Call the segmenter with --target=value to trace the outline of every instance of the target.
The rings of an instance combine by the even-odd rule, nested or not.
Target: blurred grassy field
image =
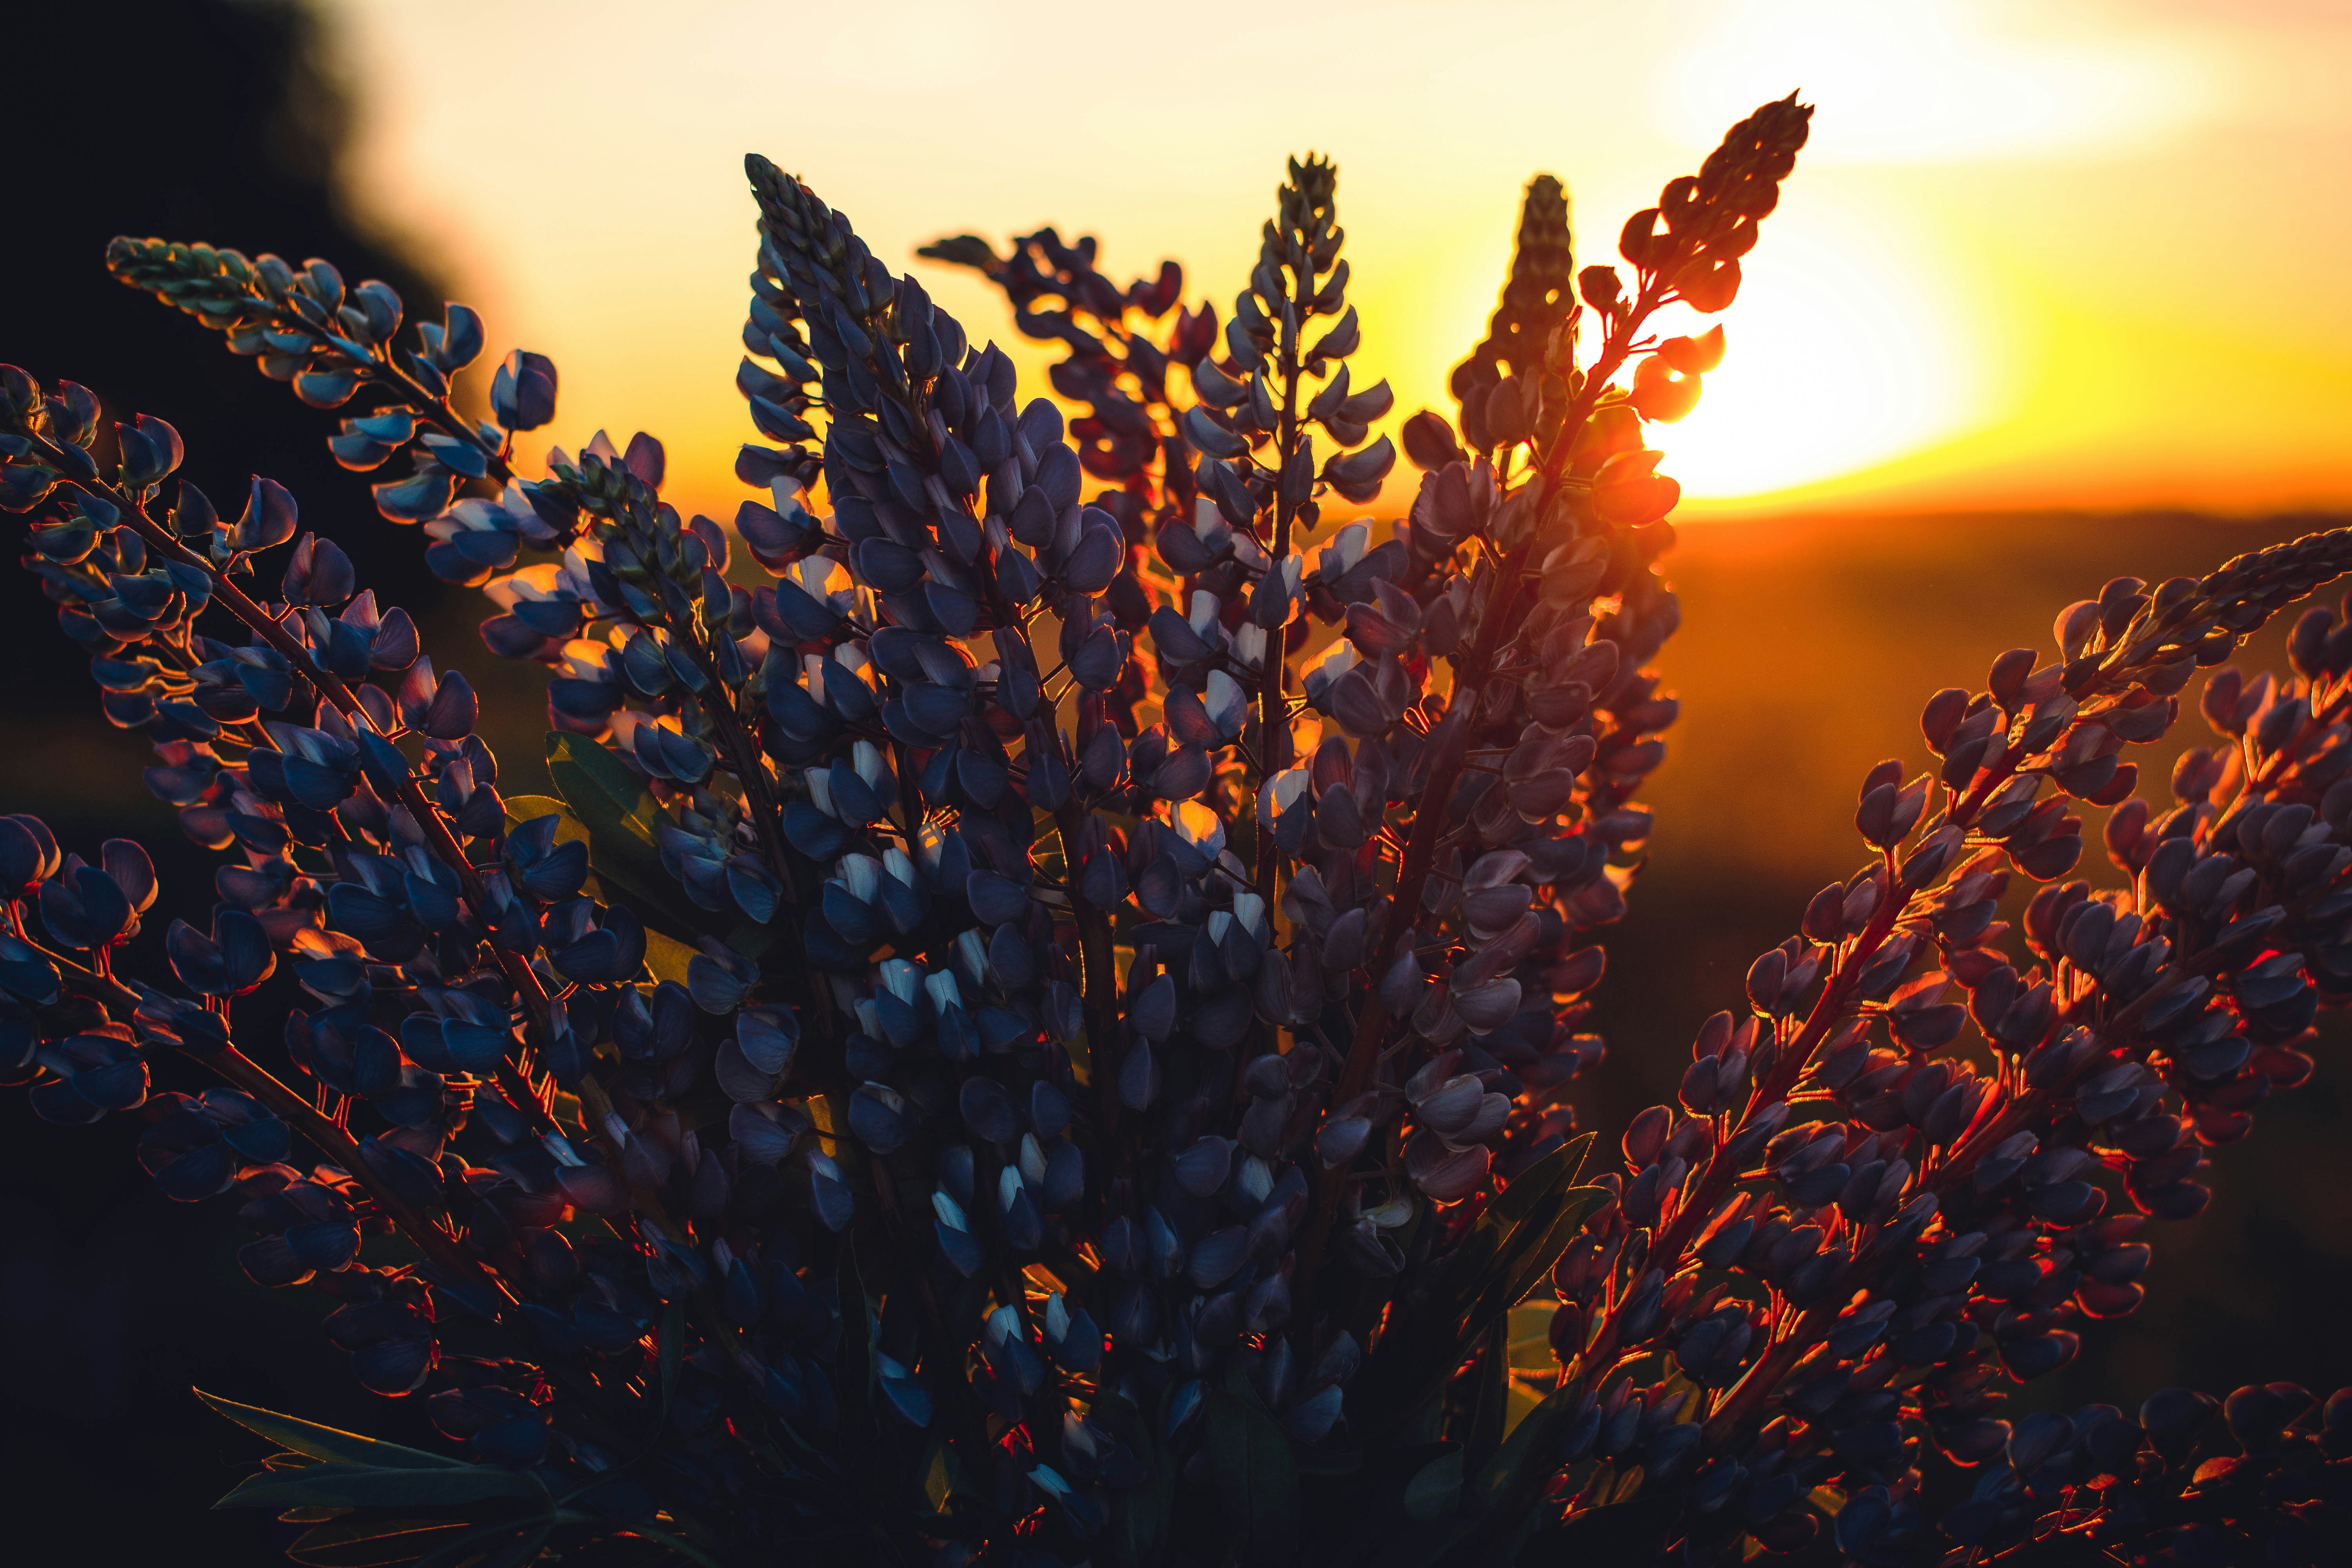
[[[1945,685],[1980,689],[1992,658],[2012,647],[2050,647],[2056,612],[2116,576],[2200,575],[2231,555],[2345,521],[2318,516],[2238,521],[2187,515],[2097,516],[2063,513],[1766,521],[1688,527],[1664,564],[1684,603],[1684,626],[1658,660],[1666,685],[1683,698],[1683,722],[1669,735],[1670,757],[1649,795],[1662,819],[1655,850],[1663,866],[1704,867],[1708,878],[1792,879],[1816,888],[1855,858],[1850,805],[1864,772],[1885,756],[1925,760],[1916,718],[1927,697]],[[2132,752],[2143,764],[2143,795],[2162,787],[2147,764],[2147,752],[2173,754],[2161,743]]]

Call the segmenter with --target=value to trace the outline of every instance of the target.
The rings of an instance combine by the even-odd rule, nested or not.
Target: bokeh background
[[[1819,106],[1815,137],[1754,256],[1703,405],[1662,441],[1687,494],[1670,564],[1685,624],[1659,663],[1685,713],[1651,796],[1660,825],[1593,1023],[1612,1042],[1580,1109],[1604,1130],[1672,1090],[1693,1031],[1822,884],[1853,868],[1853,788],[1879,757],[1920,757],[1916,712],[1936,688],[1977,683],[2000,649],[2047,643],[2052,616],[2120,573],[2156,580],[2352,517],[2352,5],[2344,0],[2046,0],[2032,5],[1914,0],[1419,5],[1100,6],[1064,18],[1000,4],[627,4],[621,0],[177,0],[47,8],[11,23],[9,218],[0,236],[0,357],[177,423],[196,482],[226,500],[257,470],[286,482],[383,595],[417,612],[438,663],[460,662],[498,712],[509,794],[535,787],[535,679],[480,649],[470,596],[444,595],[322,447],[332,416],[304,409],[195,327],[106,280],[99,255],[117,231],[215,240],[386,278],[417,308],[454,296],[485,310],[494,342],[551,353],[562,370],[560,442],[646,427],[666,438],[680,506],[731,515],[733,448],[751,434],[730,383],[751,242],[739,158],[757,147],[807,178],[971,327],[1042,369],[993,297],[911,252],[940,233],[1096,232],[1115,271],[1183,261],[1189,299],[1231,302],[1286,151],[1336,154],[1370,372],[1397,385],[1400,413],[1444,404],[1444,375],[1485,328],[1525,179],[1540,168],[1569,181],[1588,258],[1743,111],[1795,86]],[[135,1121],[53,1130],[0,1095],[0,1467],[26,1560],[270,1562],[252,1518],[204,1512],[257,1451],[188,1396],[190,1386],[415,1441],[419,1413],[362,1394],[317,1331],[318,1298],[253,1288],[236,1268],[234,1214],[168,1205],[134,1166]],[[2212,1207],[2162,1234],[2141,1313],[2086,1330],[2083,1357],[2033,1399],[2136,1403],[2166,1383],[2352,1382],[2342,1307],[2352,1281],[2352,1039],[2331,1025],[2314,1081],[2268,1106],[2251,1142],[2218,1152]],[[87,671],[23,579],[0,608],[0,808],[40,812],[72,847],[126,833],[153,849],[168,889],[142,942],[208,903],[209,862],[138,783],[144,748],[100,723]],[[2152,795],[2179,747],[2204,738],[2193,720],[2142,767]],[[1371,512],[1392,517],[1410,498],[1408,473]],[[2276,627],[2247,657],[2279,663]]]

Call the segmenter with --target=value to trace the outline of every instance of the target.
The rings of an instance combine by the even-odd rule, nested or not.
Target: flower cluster
[[[1677,1104],[1643,1112],[1601,1170],[1566,1097],[1602,1045],[1577,1026],[1651,834],[1638,795],[1678,710],[1648,668],[1680,615],[1656,568],[1678,493],[1644,432],[1691,407],[1724,336],[1655,338],[1663,306],[1721,311],[1808,129],[1794,98],[1763,107],[1621,236],[1623,263],[1577,268],[1559,183],[1534,182],[1494,330],[1454,377],[1461,413],[1405,422],[1420,486],[1402,521],[1366,517],[1394,466],[1387,383],[1362,380],[1333,163],[1294,160],[1231,313],[1179,308],[1181,270],[1118,289],[1055,233],[930,247],[1003,288],[1024,332],[1065,345],[1054,388],[1089,412],[1066,423],[802,182],[751,157],[760,240],[738,381],[756,427],[732,523],[677,513],[657,440],[594,437],[522,476],[515,439],[555,420],[553,364],[509,354],[474,424],[450,400],[485,332],[462,305],[402,340],[403,303],[383,285],[213,247],[118,239],[108,261],[321,407],[363,402],[331,443],[345,468],[413,467],[373,490],[386,520],[422,525],[432,571],[488,596],[488,650],[546,666],[551,797],[502,796],[473,692],[265,479],[233,523],[183,481],[177,434],[147,415],[101,434],[95,395],[0,366],[0,503],[30,518],[26,557],[192,840],[226,853],[208,930],[174,922],[153,980],[121,963],[157,891],[146,854],[119,838],[85,864],[31,817],[0,818],[0,1066],[54,1121],[143,1115],[142,1162],[173,1199],[238,1195],[256,1282],[315,1285],[364,1385],[422,1399],[458,1459],[213,1401],[289,1453],[226,1501],[303,1511],[298,1559],[523,1563],[588,1542],[709,1563],[1532,1562],[1563,1546],[1721,1561],[1825,1539],[1872,1565],[2072,1536],[2144,1554],[2292,1551],[2340,1489],[2341,1409],[2278,1384],[2231,1397],[2002,1422],[2000,1385],[2063,1364],[2077,1321],[2137,1304],[2141,1218],[2196,1213],[2202,1147],[2244,1135],[2265,1092],[2301,1081],[2315,1008],[2352,991],[2352,634],[2306,616],[2290,682],[2209,678],[2205,712],[2230,743],[2186,760],[2158,817],[2120,749],[2161,736],[2193,671],[2352,562],[2352,537],[2326,534],[2154,589],[2126,578],[2061,616],[2055,663],[2021,650],[1926,710],[1934,772],[1874,771],[1856,813],[1870,863],[1822,892],[1697,1041]],[[2062,882],[2082,850],[2069,800],[2099,807],[2128,892]],[[1922,1474],[1986,1464],[1966,1502],[1930,1510]],[[247,1037],[270,984],[293,1005],[279,1053]],[[2041,882],[2013,952],[1996,906],[2013,875]],[[1973,1022],[1990,1069],[1954,1050]]]
[[[1098,242],[1089,236],[1068,245],[1050,227],[1013,239],[1003,258],[986,240],[965,234],[921,247],[919,256],[977,268],[1007,295],[1017,328],[1032,338],[1062,344],[1067,353],[1048,374],[1055,392],[1088,411],[1071,422],[1070,433],[1086,473],[1119,489],[1097,492],[1094,501],[1118,517],[1135,543],[1147,542],[1146,524],[1189,510],[1194,496],[1188,450],[1173,430],[1179,377],[1218,345],[1217,314],[1205,301],[1198,310],[1181,305],[1184,276],[1178,263],[1163,260],[1156,276],[1118,288],[1094,267]]]
[[[1632,1122],[1622,1171],[1601,1175],[1614,1200],[1555,1271],[1560,1411],[1697,1401],[1693,1418],[1609,1459],[1688,1469],[1705,1506],[1689,1531],[1795,1545],[1815,1522],[1786,1504],[1825,1481],[1874,1504],[1838,1517],[1837,1545],[1860,1562],[1903,1562],[1949,1544],[1992,1548],[2032,1534],[2054,1498],[2095,1541],[2152,1529],[2138,1429],[2105,1406],[2064,1423],[2000,1420],[2001,1385],[2055,1370],[2077,1352],[2075,1321],[2131,1312],[2150,1256],[2145,1220],[2189,1218],[2206,1205],[2203,1148],[2245,1137],[2266,1093],[2308,1077],[2314,1013],[2343,989],[2339,956],[2352,934],[2352,803],[2344,677],[2352,649],[2330,645],[2330,613],[2310,611],[2293,639],[2299,679],[2247,685],[2229,668],[2208,679],[2203,708],[2227,745],[2187,753],[2172,780],[2178,808],[2152,814],[2121,751],[2162,737],[2196,668],[2225,659],[2241,634],[2347,565],[2352,537],[2338,531],[2242,558],[2202,580],[2116,581],[2058,617],[2055,662],[2016,649],[1995,661],[1984,692],[1940,691],[1921,719],[1939,767],[1909,779],[1890,761],[1864,779],[1855,817],[1871,861],[1811,900],[1799,933],[1753,963],[1743,1017],[1720,1013],[1700,1033],[1678,1100]],[[1929,1520],[1916,1502],[1928,1448],[1961,1468],[2005,1457],[1959,1508]],[[2082,823],[2068,805],[2111,806],[2103,838],[2128,887],[2105,893],[2063,879],[2080,859]],[[1997,904],[2014,874],[2039,881],[2018,931],[2032,962],[2012,957]],[[1643,1389],[1626,1374],[1644,1348],[1669,1352],[1673,1377]],[[2142,1419],[2159,1452],[2171,1441],[2158,1403]],[[1972,1023],[1989,1070],[1954,1048]]]

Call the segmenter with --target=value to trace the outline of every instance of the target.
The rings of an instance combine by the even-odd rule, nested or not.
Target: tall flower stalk
[[[152,979],[121,962],[156,889],[145,852],[117,838],[86,864],[30,817],[0,818],[0,1059],[52,1121],[142,1115],[142,1161],[173,1199],[240,1198],[257,1283],[317,1285],[362,1383],[425,1404],[455,1453],[424,1453],[214,1399],[288,1452],[226,1498],[303,1522],[297,1560],[515,1564],[568,1554],[856,1563],[1732,1562],[1800,1548],[1873,1564],[2100,1552],[2118,1562],[2303,1551],[2333,1507],[2344,1409],[2281,1385],[2005,1421],[2002,1388],[2064,1363],[2079,1328],[2137,1304],[2142,1222],[2202,1207],[2200,1147],[2244,1136],[2263,1095],[2304,1077],[2315,1009],[2352,990],[2352,783],[2342,776],[2352,639],[2322,610],[2298,623],[2293,680],[2209,676],[2203,707],[2226,744],[2184,761],[2159,816],[2121,752],[2164,734],[2192,674],[2352,563],[2352,534],[2323,534],[2153,588],[2124,578],[2060,616],[2055,661],[2021,649],[1925,710],[1931,770],[1874,769],[1856,807],[1869,863],[1823,891],[1696,1041],[1679,1092],[1595,1156],[1569,1098],[1602,1044],[1577,1028],[1653,826],[1637,797],[1678,710],[1647,668],[1680,618],[1659,569],[1678,491],[1646,437],[1692,407],[1725,336],[1659,336],[1661,310],[1724,311],[1810,124],[1794,97],[1761,108],[1580,272],[1559,182],[1535,180],[1492,329],[1453,377],[1459,411],[1403,423],[1420,486],[1401,521],[1367,518],[1395,463],[1387,383],[1364,379],[1333,163],[1293,160],[1231,313],[1181,307],[1181,270],[1113,287],[1090,240],[950,238],[924,251],[997,283],[1084,415],[1069,424],[798,178],[748,159],[761,235],[738,381],[756,428],[732,524],[677,513],[652,437],[517,456],[556,416],[556,367],[509,353],[475,424],[451,397],[486,334],[462,305],[414,328],[384,285],[207,247],[117,239],[107,263],[343,420],[332,450],[373,485],[384,519],[422,526],[433,571],[490,597],[486,648],[547,667],[549,797],[503,796],[473,693],[264,479],[233,523],[183,481],[177,434],[148,415],[102,432],[94,394],[0,369],[0,503],[28,519],[26,561],[90,658],[108,719],[154,744],[148,784],[222,861],[209,928],[173,923]],[[2070,882],[2084,826],[2067,803],[2101,809],[2126,892]],[[2012,934],[1996,907],[2013,877],[2042,884]],[[291,1002],[281,1047],[251,1037],[271,995]]]

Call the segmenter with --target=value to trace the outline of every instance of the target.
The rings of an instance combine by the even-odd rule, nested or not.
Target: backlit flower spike
[[[493,374],[489,397],[495,422],[470,424],[451,400],[452,375],[478,358],[484,346],[483,321],[466,305],[447,304],[439,321],[417,321],[413,349],[398,342],[404,304],[388,286],[373,279],[349,288],[331,262],[314,258],[298,268],[267,253],[257,260],[215,247],[119,237],[109,244],[106,264],[119,281],[151,293],[226,336],[227,346],[316,407],[342,407],[362,385],[383,396],[378,407],[344,419],[329,446],[345,468],[371,471],[404,447],[415,457],[411,476],[373,486],[378,510],[391,521],[419,522],[446,510],[462,481],[487,477],[509,481],[512,433],[541,426],[554,416],[556,370],[544,356],[517,351]]]
[[[732,531],[666,501],[662,445],[598,434],[516,477],[511,437],[552,421],[554,366],[518,352],[487,375],[490,426],[457,416],[449,380],[485,350],[480,319],[455,305],[400,343],[400,301],[324,265],[123,240],[110,261],[328,406],[369,393],[330,445],[356,471],[413,453],[378,508],[421,529],[433,571],[488,594],[487,647],[547,668],[553,801],[503,796],[478,696],[260,481],[234,522],[184,483],[169,426],[135,417],[101,459],[96,395],[0,368],[0,503],[33,513],[27,563],[92,661],[108,717],[156,746],[147,782],[200,843],[236,847],[209,932],[174,926],[161,986],[115,976],[154,876],[123,840],[84,865],[25,819],[0,821],[0,1058],[56,1121],[143,1112],[142,1161],[173,1198],[239,1194],[256,1281],[319,1283],[362,1384],[415,1394],[470,1462],[566,1499],[561,1548],[615,1531],[731,1563],[886,1533],[908,1559],[1365,1561],[1430,1531],[1482,1562],[1533,1523],[1553,1546],[1638,1512],[1618,1552],[1713,1558],[1798,1548],[1821,1532],[1873,1565],[2032,1541],[2053,1516],[2120,1551],[2224,1540],[2330,1455],[2336,1417],[2286,1385],[2005,1422],[2001,1385],[2063,1363],[2082,1317],[2129,1310],[2148,1256],[2138,1221],[2203,1205],[2201,1148],[2243,1135],[2266,1091],[2301,1079],[2314,1010],[2348,993],[2352,793],[2331,759],[2352,638],[2307,616],[2287,682],[2212,678],[2204,710],[2230,744],[2183,762],[2169,816],[2126,802],[2190,673],[2352,558],[2327,535],[2154,590],[2126,579],[2059,617],[2055,663],[2019,654],[1927,710],[1933,768],[1875,770],[1856,797],[1870,867],[1824,890],[1696,1042],[1675,1103],[1642,1114],[1591,1174],[1568,1095],[1602,1046],[1577,1027],[1653,829],[1638,797],[1678,709],[1646,669],[1679,620],[1657,568],[1676,494],[1644,432],[1687,411],[1723,341],[1649,333],[1664,302],[1720,310],[1807,126],[1794,99],[1761,109],[1622,238],[1633,274],[1575,266],[1558,182],[1530,186],[1503,309],[1456,382],[1460,417],[1407,422],[1422,487],[1401,525],[1327,511],[1370,504],[1392,464],[1385,383],[1364,384],[1332,164],[1294,161],[1233,316],[1178,309],[1181,272],[1112,285],[1090,239],[946,240],[925,253],[987,275],[1085,414],[1067,422],[801,183],[750,159],[761,234],[737,384],[755,428]],[[236,1031],[231,1000],[283,959],[301,989],[278,1078]],[[2066,882],[2092,806],[2128,892]],[[187,1059],[233,1088],[156,1093],[150,1058]],[[1393,1476],[1374,1492],[1297,1483],[1301,1470]],[[2019,875],[2043,883],[2012,933],[1997,904]],[[1983,1479],[1928,1487],[1936,1449]]]
[[[406,873],[365,872],[354,887],[342,885],[360,866],[347,860],[325,900],[289,860],[289,848],[347,832],[396,839],[423,824],[443,833],[440,848],[459,855],[449,835],[492,842],[504,827],[492,759],[470,731],[476,703],[463,679],[414,666],[414,634],[400,611],[381,617],[364,595],[332,622],[322,613],[351,595],[349,564],[330,543],[307,539],[287,570],[285,592],[310,605],[278,618],[213,578],[203,559],[166,561],[194,588],[175,612],[118,623],[112,639],[166,637],[200,647],[195,705],[182,705],[137,672],[153,668],[118,651],[97,667],[110,690],[148,700],[130,712],[109,698],[117,721],[146,723],[167,765],[149,773],[152,786],[184,808],[184,822],[203,843],[239,843],[256,859],[250,868],[223,870],[222,890],[237,905],[226,926],[263,932],[268,948],[352,938],[317,922],[349,918],[369,945],[396,963],[419,951],[425,931],[449,931],[467,952],[485,931],[519,963],[535,948],[539,921],[495,873],[469,885],[462,858],[455,870],[410,839]],[[244,989],[251,964],[238,952],[192,933],[173,950],[191,983],[214,991]],[[107,503],[124,520],[112,560],[179,548],[168,532],[145,520],[136,496]],[[247,648],[225,647],[185,628],[185,618],[208,602],[232,608],[257,639]],[[257,719],[255,711],[284,710],[299,679],[318,700],[318,730]],[[408,726],[422,733],[427,765],[422,777],[385,740]],[[355,973],[331,978],[314,967],[304,978],[332,998],[365,994]],[[230,564],[289,530],[275,527],[231,542]],[[291,501],[257,482],[254,512],[291,513]],[[143,864],[109,851],[110,868],[152,891]],[[393,806],[356,778],[362,756]],[[374,674],[399,687],[397,696],[362,679]],[[561,1046],[561,1031],[551,1027],[537,1044]],[[184,522],[192,504],[185,495],[176,521]],[[110,675],[118,667],[145,688]],[[506,1053],[467,1064],[478,1070]]]

